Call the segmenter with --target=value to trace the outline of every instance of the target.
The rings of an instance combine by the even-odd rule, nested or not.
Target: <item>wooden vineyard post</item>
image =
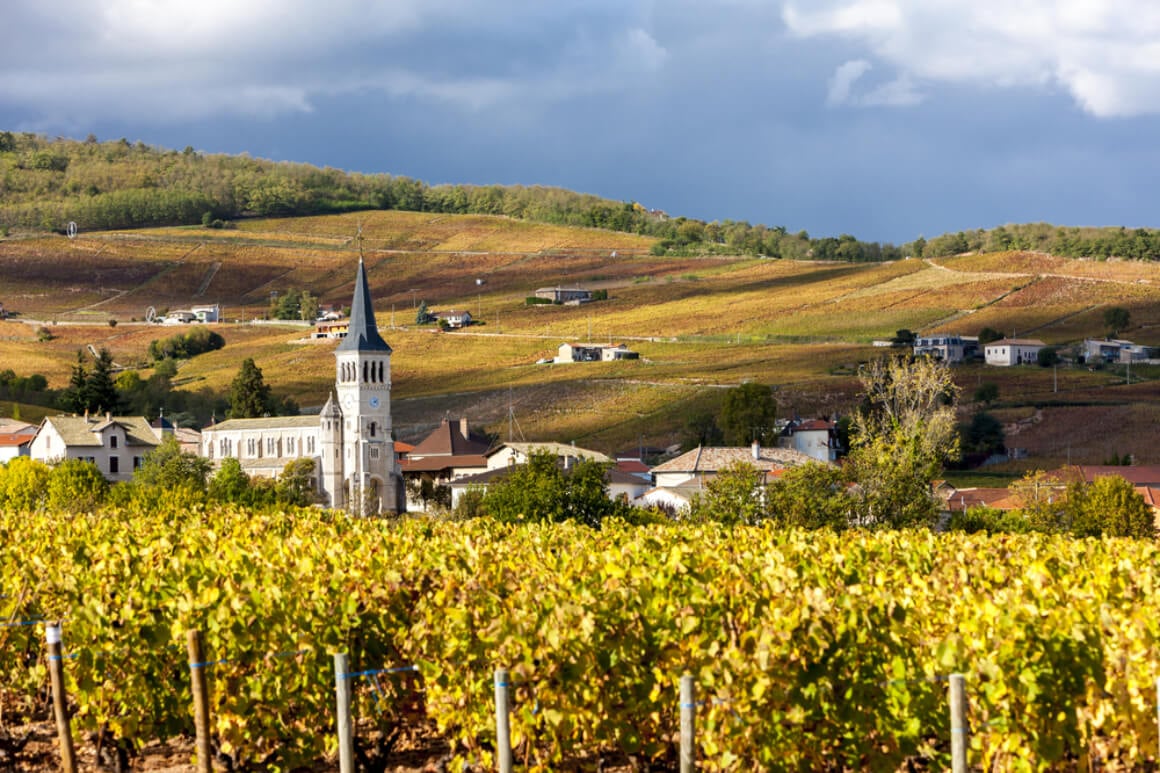
[[[351,717],[351,691],[348,668],[348,655],[344,653],[335,653],[334,662],[337,708],[337,729],[339,749],[340,773],[354,773],[354,758],[353,737]]]
[[[497,741],[496,748],[498,769],[499,773],[511,773],[513,768],[510,734],[510,711],[508,671],[502,668],[497,668],[494,676]]]
[[[679,767],[680,773],[693,773],[696,766],[695,739],[696,692],[692,674],[683,674],[680,679],[680,750]]]
[[[196,734],[196,769],[201,773],[212,773],[212,757],[209,726],[209,700],[205,674],[205,665],[201,632],[196,630],[189,630],[187,634],[187,646],[192,688]]]
[[[958,672],[950,676],[949,695],[951,730],[952,773],[967,773],[967,750],[969,739],[966,721],[966,699],[964,681],[964,676]]]
[[[76,773],[76,762],[64,683],[61,636],[61,626],[59,622],[46,624],[45,635],[52,696],[58,736],[60,744],[61,770],[67,773]]]

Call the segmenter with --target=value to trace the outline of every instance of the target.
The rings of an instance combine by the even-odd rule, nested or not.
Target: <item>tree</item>
[[[269,387],[265,384],[261,369],[257,366],[252,358],[246,358],[242,363],[237,374],[231,383],[229,401],[230,405],[229,414],[230,418],[257,418],[269,413],[271,396]]]
[[[42,462],[20,455],[0,467],[0,505],[9,511],[28,512],[36,509],[44,500],[46,486],[51,472],[50,468]]]
[[[315,460],[311,458],[301,458],[292,460],[285,465],[282,473],[279,477],[276,488],[279,502],[286,505],[301,506],[307,506],[315,500],[314,482],[315,478]]]
[[[841,468],[817,462],[812,462],[786,470],[782,476],[766,488],[769,517],[778,527],[811,529],[824,528],[845,529],[850,523],[854,501],[849,494],[846,480]]]
[[[1058,351],[1055,347],[1048,346],[1040,349],[1037,353],[1037,364],[1041,367],[1052,367],[1056,365],[1060,362]]]
[[[723,431],[725,443],[729,445],[747,445],[756,440],[763,445],[772,445],[776,437],[776,404],[770,387],[754,382],[749,382],[727,390],[722,403],[720,424]]]
[[[1154,517],[1145,500],[1126,479],[1118,475],[1109,475],[1096,478],[1090,485],[1078,481],[1069,486],[1066,508],[1070,519],[1072,533],[1079,537],[1094,536],[1129,537],[1153,540],[1156,536]]]
[[[250,504],[250,477],[243,471],[240,461],[233,457],[227,457],[222,460],[220,467],[209,482],[208,491],[211,498],[221,502],[227,502],[239,504]]]
[[[597,528],[605,518],[626,514],[628,505],[608,498],[604,477],[607,465],[585,459],[577,459],[566,472],[554,453],[544,450],[533,450],[526,463],[513,468],[506,478],[490,484],[483,498],[482,509],[494,518],[510,522],[558,522],[573,520]]]
[[[427,303],[424,299],[419,305],[416,316],[416,325],[425,325],[431,323],[434,319],[433,315],[429,314]]]
[[[718,446],[724,443],[724,436],[717,422],[716,416],[711,411],[696,411],[688,416],[682,433],[681,446],[682,450],[687,451],[700,446]]]
[[[988,381],[981,383],[974,393],[973,398],[976,402],[980,402],[989,407],[993,403],[999,398],[999,388],[997,384]]]
[[[1027,472],[1022,478],[1010,484],[1008,490],[1012,498],[1020,505],[1020,509],[1031,530],[1048,533],[1065,533],[1071,531],[1071,525],[1066,505],[1069,487],[1065,482],[1049,477],[1042,471]]]
[[[86,408],[91,411],[119,413],[120,399],[112,377],[113,362],[110,354],[107,349],[102,348],[99,352],[93,367],[86,380],[83,392]]]
[[[985,327],[978,332],[978,340],[980,345],[985,345],[1003,339],[1004,335],[1000,332],[990,327]]]
[[[861,370],[860,379],[864,387],[865,407],[853,417],[852,449],[847,462],[848,473],[858,485],[857,519],[862,525],[898,527],[933,524],[938,512],[929,484],[945,461],[958,457],[959,440],[953,404],[958,392],[946,364],[927,358],[918,359],[896,356],[875,361]]]
[[[177,440],[171,435],[167,435],[154,450],[145,455],[140,468],[134,473],[133,482],[139,487],[167,490],[197,495],[206,493],[206,482],[211,466],[209,460],[195,454],[182,450]]]
[[[1105,309],[1103,316],[1104,323],[1108,330],[1109,336],[1114,338],[1122,331],[1129,327],[1130,323],[1130,314],[1129,310],[1123,307],[1116,306]]]
[[[892,341],[893,345],[901,347],[913,346],[916,339],[915,333],[908,329],[898,329]]]
[[[68,385],[59,398],[59,403],[64,410],[77,414],[83,413],[87,408],[86,386],[88,378],[85,355],[82,350],[78,350],[75,363],[71,370]]]
[[[319,311],[319,300],[308,291],[303,290],[299,299],[299,316],[301,320],[312,321],[318,317]]]
[[[970,422],[964,429],[961,443],[963,451],[984,454],[1002,453],[1005,449],[1005,433],[1002,423],[991,414],[980,411],[973,416]]]
[[[49,474],[46,486],[46,505],[51,511],[70,512],[79,512],[92,511],[102,504],[109,490],[109,484],[92,462],[75,459],[67,459],[56,465]]]
[[[729,525],[754,525],[764,520],[767,516],[764,493],[764,473],[750,464],[743,462],[736,462],[731,464],[706,483],[704,490],[693,497],[690,507],[689,518],[695,522],[717,522]]]

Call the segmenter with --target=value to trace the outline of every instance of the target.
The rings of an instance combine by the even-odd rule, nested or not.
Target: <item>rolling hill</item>
[[[143,364],[148,343],[174,330],[143,324],[144,311],[220,302],[227,323],[217,326],[228,345],[182,364],[178,380],[187,388],[225,390],[243,357],[254,357],[277,393],[291,394],[306,408],[323,403],[332,379],[331,343],[306,341],[307,328],[250,322],[266,313],[272,293],[303,288],[336,305],[349,302],[359,227],[380,324],[393,347],[396,429],[402,439],[414,439],[447,415],[463,415],[505,437],[510,431],[531,439],[562,439],[609,451],[638,444],[665,445],[676,442],[689,413],[715,405],[723,388],[751,379],[775,385],[781,415],[826,415],[849,410],[857,394],[856,365],[877,354],[871,343],[901,330],[973,334],[987,326],[1064,345],[1102,332],[1102,309],[1119,304],[1132,312],[1127,337],[1152,344],[1160,317],[1160,265],[1133,261],[1082,261],[1026,252],[862,264],[758,259],[744,256],[666,257],[651,254],[651,238],[616,232],[536,224],[502,217],[399,212],[366,212],[342,215],[241,221],[236,229],[165,228],[0,240],[0,301],[17,316],[0,326],[0,361],[21,373],[42,372],[54,387],[63,386],[80,347],[107,347],[122,365]],[[1158,372],[1136,367],[1129,386],[1122,372],[1027,368],[1004,370],[972,365],[957,370],[965,401],[984,379],[1000,385],[998,414],[1009,426],[1009,444],[1030,449],[1034,462],[1101,461],[1115,453],[1160,461],[1147,439],[1160,425]],[[562,366],[534,364],[566,340],[623,341],[642,354],[639,361]],[[539,287],[561,284],[608,289],[610,300],[581,306],[526,306],[523,299]],[[466,308],[484,324],[450,334],[414,325],[416,304],[423,299],[433,309]],[[50,341],[37,340],[42,325],[56,336]]]

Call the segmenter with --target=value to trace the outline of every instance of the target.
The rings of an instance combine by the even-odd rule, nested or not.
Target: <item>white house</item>
[[[1009,339],[1005,338],[985,345],[985,360],[987,365],[1002,366],[1009,366],[1021,364],[1036,364],[1039,351],[1045,347],[1044,342],[1034,339]]]
[[[582,303],[592,301],[592,291],[587,289],[577,287],[567,288],[556,286],[558,287],[548,287],[538,288],[535,292],[535,296],[543,299],[550,300],[555,303]]]
[[[236,457],[249,473],[267,475],[279,474],[289,460],[311,457],[315,462],[317,489],[328,506],[338,508],[348,507],[359,513],[374,510],[397,512],[405,510],[404,487],[391,434],[391,381],[390,358],[392,350],[378,332],[364,264],[360,257],[347,333],[335,349],[335,388],[319,415],[246,419],[232,419],[205,429],[202,434],[202,454],[218,463],[225,457]]]
[[[613,361],[639,358],[639,353],[628,349],[623,343],[611,344],[578,344],[564,343],[559,346],[558,353],[554,360],[555,363]]]
[[[978,338],[944,334],[944,335],[923,336],[916,339],[914,345],[914,355],[919,356],[928,356],[947,363],[960,363],[978,353]]]
[[[438,321],[446,322],[447,326],[452,329],[465,327],[472,324],[472,317],[468,311],[464,310],[450,310],[446,311],[435,312],[430,315]]]
[[[778,447],[796,450],[818,461],[825,462],[835,462],[840,451],[836,425],[832,421],[821,419],[799,420],[790,421],[778,436]]]
[[[215,323],[220,321],[220,305],[216,304],[211,305],[193,306],[190,310],[198,322],[205,323]]]
[[[599,452],[581,448],[574,445],[554,442],[510,442],[502,445],[486,454],[486,465],[488,470],[505,469],[515,465],[525,464],[533,452],[547,452],[568,463],[582,458],[602,463],[611,463],[613,459]]]
[[[145,456],[161,442],[161,433],[153,429],[144,417],[114,417],[109,415],[57,416],[45,418],[40,425],[30,446],[30,457],[49,464],[68,459],[80,459],[94,463],[105,478],[112,482],[127,481],[141,464]]]

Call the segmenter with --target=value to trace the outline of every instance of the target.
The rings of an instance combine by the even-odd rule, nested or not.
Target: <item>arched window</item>
[[[368,383],[368,374],[367,363],[364,361],[362,369],[362,383]]]
[[[371,422],[369,426],[369,436],[372,438],[376,437],[377,426],[376,422]]]
[[[378,364],[379,372],[379,383],[385,383],[384,374],[384,364],[381,360]]]

